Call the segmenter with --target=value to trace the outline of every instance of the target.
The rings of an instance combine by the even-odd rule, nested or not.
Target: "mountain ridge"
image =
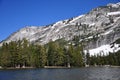
[[[1,46],[4,41],[5,42],[9,43],[11,41],[21,40],[24,38],[26,38],[29,42],[39,44],[45,44],[49,42],[50,41],[54,41],[63,38],[67,41],[71,40],[75,37],[73,36],[79,36],[80,43],[80,41],[84,41],[88,42],[85,44],[87,44],[85,48],[85,53],[88,49],[89,53],[91,49],[94,49],[105,45],[109,45],[110,48],[111,46],[110,44],[114,43],[116,40],[120,38],[120,2],[119,2],[115,4],[113,4],[111,3],[106,6],[103,6],[93,9],[89,12],[87,14],[81,15],[80,16],[69,19],[63,20],[64,21],[59,21],[53,24],[45,26],[38,27],[34,26],[29,27],[29,26],[26,27],[19,30],[11,35],[5,40],[2,42],[1,41]],[[93,52],[92,50],[91,54]]]

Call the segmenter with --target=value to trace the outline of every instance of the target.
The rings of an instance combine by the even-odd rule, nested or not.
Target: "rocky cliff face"
[[[109,45],[114,42],[118,39],[120,38],[120,1],[119,3],[113,4],[109,4],[106,6],[102,6],[94,9],[88,13],[84,15],[80,15],[80,16],[65,20],[57,22],[51,25],[38,27],[34,26],[28,26],[24,28],[20,29],[20,30],[14,33],[9,37],[1,43],[6,42],[14,41],[25,38],[29,41],[33,43],[41,44],[45,44],[49,42],[50,41],[55,41],[55,40],[63,38],[68,41],[73,39],[74,36],[79,36],[80,41],[86,41],[86,45],[85,49],[89,51],[95,49],[96,47],[96,49],[104,45]],[[102,49],[101,50],[102,52]]]

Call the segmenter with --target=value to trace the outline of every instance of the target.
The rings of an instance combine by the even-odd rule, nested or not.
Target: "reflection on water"
[[[0,70],[0,80],[120,80],[120,68],[106,68],[100,67],[102,68],[98,67],[93,67],[91,68],[81,68],[65,69],[33,69],[17,70]]]
[[[120,75],[119,77],[120,73],[120,68],[94,68],[89,70],[90,73],[88,74],[90,74],[89,79],[90,80],[120,80]]]

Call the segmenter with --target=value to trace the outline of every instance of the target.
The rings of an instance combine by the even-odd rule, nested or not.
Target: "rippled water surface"
[[[25,69],[19,70],[21,69],[17,70],[0,70],[0,80],[120,80],[120,68],[113,68],[97,67],[96,68],[94,67],[90,68],[80,68],[64,69]]]

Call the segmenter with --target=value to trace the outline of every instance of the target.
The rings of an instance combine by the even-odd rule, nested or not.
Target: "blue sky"
[[[90,10],[99,6],[103,6],[109,3],[115,3],[120,1],[118,0],[0,0],[0,41],[4,40],[5,39],[12,33],[26,26],[38,26],[47,25],[58,21],[81,15],[82,14],[84,14],[90,11]]]

